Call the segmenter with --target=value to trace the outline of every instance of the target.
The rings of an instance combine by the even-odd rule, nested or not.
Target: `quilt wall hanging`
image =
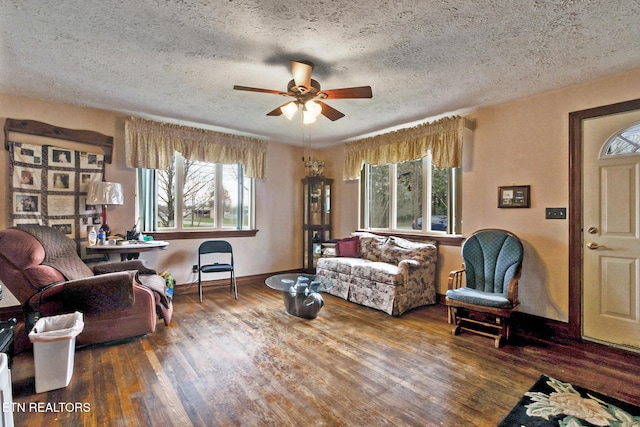
[[[86,238],[88,227],[101,224],[101,206],[86,205],[86,194],[91,182],[103,180],[105,161],[104,154],[93,153],[62,148],[51,145],[36,145],[7,141],[7,148],[9,152],[10,198],[9,221],[12,225],[34,223],[50,226],[58,229],[70,238],[79,241]]]

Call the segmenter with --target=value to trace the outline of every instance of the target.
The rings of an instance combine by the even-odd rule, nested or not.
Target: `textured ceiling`
[[[0,92],[104,109],[143,117],[250,135],[297,145],[303,140],[313,145],[324,146],[399,126],[523,97],[640,67],[640,3],[636,0],[442,0],[437,1],[268,0],[189,1],[181,0],[2,0],[0,8]],[[265,116],[287,99],[276,95],[231,90],[234,84],[285,91],[290,78],[289,59],[312,61],[316,66],[311,76],[326,89],[371,85],[373,99],[341,99],[326,102],[347,115],[334,123],[323,117],[310,126],[303,126],[300,120]]]

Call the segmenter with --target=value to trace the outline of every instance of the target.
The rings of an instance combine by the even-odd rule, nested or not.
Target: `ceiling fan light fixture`
[[[317,119],[317,116],[315,116],[308,111],[304,110],[303,111],[303,124],[310,124],[314,123]]]
[[[304,111],[307,111],[312,117],[316,118],[321,114],[322,110],[322,109],[321,105],[317,103],[312,100],[310,100],[306,102],[304,106],[305,106]]]
[[[287,96],[296,99],[265,114],[270,117],[283,115],[291,120],[300,105],[302,106],[303,116],[303,122],[307,124],[315,122],[320,113],[332,121],[338,120],[346,115],[326,104],[321,100],[372,98],[371,86],[364,86],[323,90],[319,82],[311,78],[311,73],[313,69],[313,63],[306,61],[300,61],[290,60],[290,66],[293,79],[288,82],[286,92],[277,90],[235,85],[233,89],[238,90]],[[316,100],[318,102],[310,102]]]
[[[322,106],[312,100],[309,100],[305,102],[303,110],[303,124],[310,124],[315,122],[317,118],[322,112]]]
[[[293,117],[298,109],[298,105],[297,102],[293,101],[281,107],[281,111],[282,113],[287,119],[292,120]]]

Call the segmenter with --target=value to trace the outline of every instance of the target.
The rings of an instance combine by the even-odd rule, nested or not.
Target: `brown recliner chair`
[[[30,346],[27,334],[36,316],[41,317],[80,311],[84,318],[84,331],[75,339],[78,345],[101,343],[148,334],[155,331],[157,318],[162,317],[166,326],[170,323],[173,307],[170,299],[166,296],[164,279],[153,270],[147,268],[138,260],[122,262],[99,264],[91,268],[81,260],[76,251],[76,244],[59,231],[50,227],[28,224],[0,231],[0,280],[22,305],[26,327],[17,329],[16,338],[16,353]]]

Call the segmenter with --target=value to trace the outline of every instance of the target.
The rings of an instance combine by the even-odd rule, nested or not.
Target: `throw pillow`
[[[428,243],[416,242],[393,236],[382,246],[381,253],[381,259],[382,261],[396,265],[401,261],[406,259],[410,259],[418,261],[423,261],[428,259],[432,251],[436,250],[435,245]]]
[[[379,261],[381,254],[381,248],[382,246],[388,238],[387,237],[374,234],[367,232],[355,232],[351,235],[360,237],[361,258],[373,261]]]
[[[336,244],[336,252],[338,257],[345,257],[360,258],[360,244],[359,237],[355,236],[339,240]]]

